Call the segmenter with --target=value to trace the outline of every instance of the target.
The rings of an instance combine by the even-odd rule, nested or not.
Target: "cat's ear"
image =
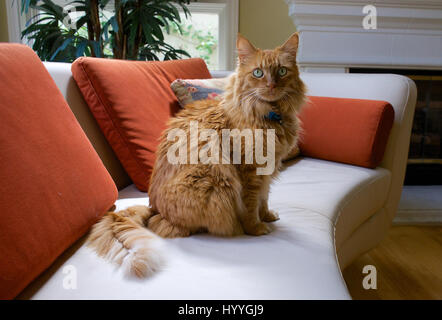
[[[296,55],[298,48],[299,40],[299,36],[297,32],[293,33],[288,39],[280,48],[281,50],[289,53],[293,55]]]
[[[240,34],[238,32],[237,41],[236,43],[238,55],[240,62],[244,62],[247,57],[251,56],[256,53],[257,49],[250,43],[250,41],[245,38]]]

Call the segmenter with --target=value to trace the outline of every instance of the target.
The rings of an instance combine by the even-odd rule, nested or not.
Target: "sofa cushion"
[[[114,183],[71,111],[57,87],[40,60],[32,50],[24,45],[8,44],[0,44],[0,117],[2,124],[0,131],[1,164],[0,169],[0,299],[13,298],[30,282],[50,265],[60,254],[80,237],[112,206],[117,196],[117,191]]]
[[[155,158],[155,153],[161,133],[166,127],[167,120],[179,109],[179,105],[170,85],[176,78],[211,78],[210,73],[202,59],[192,59],[158,62],[124,61],[120,60],[89,58],[79,58],[72,65],[73,76],[90,108],[107,139],[134,183],[140,190],[147,191]]]
[[[205,234],[193,235],[187,238],[165,239],[163,249],[166,263],[165,268],[148,279],[127,278],[120,269],[97,256],[95,252],[80,242],[60,259],[48,272],[48,277],[44,276],[30,286],[19,298],[24,299],[145,299],[149,300],[164,299],[344,299],[351,299],[339,269],[332,239],[333,225],[328,218],[309,210],[294,207],[287,203],[270,203],[279,210],[280,220],[272,224],[276,230],[265,236],[218,237]],[[147,194],[137,190],[133,185],[120,191],[120,199],[116,202],[117,210],[133,205],[146,205],[148,201]],[[65,290],[59,288],[64,276],[63,269],[69,265],[76,265],[78,276],[77,290]]]
[[[272,187],[269,199],[276,203],[289,203],[294,207],[307,209],[318,213],[329,219],[332,223],[340,229],[336,239],[337,246],[358,227],[372,215],[385,205],[389,192],[391,180],[391,171],[380,167],[373,169],[318,159],[302,158],[285,163],[286,168],[281,174],[280,183],[275,183]]]
[[[394,116],[394,110],[390,103],[384,101],[340,98],[311,96],[299,115],[302,125],[303,131],[300,137],[299,145],[302,154],[311,157],[361,166],[369,168],[376,168],[382,160],[388,140],[389,134],[393,124]]]
[[[247,236],[225,238],[202,234],[184,238],[163,240],[166,267],[148,280],[135,280],[125,278],[121,270],[100,258],[81,242],[49,270],[50,279],[43,277],[24,292],[22,298],[45,299],[217,299],[343,299],[350,298],[341,274],[336,257],[334,238],[337,216],[349,206],[354,220],[365,221],[364,217],[375,212],[366,201],[371,199],[375,207],[385,202],[386,193],[384,187],[388,189],[390,176],[387,170],[379,168],[375,170],[310,158],[301,158],[289,163],[271,187],[269,198],[269,206],[280,214],[280,220],[271,224],[274,230],[268,235],[259,237]],[[131,186],[120,191],[116,210],[127,208],[132,205],[148,205],[148,196]],[[77,290],[60,290],[59,285],[65,275],[61,272],[66,265],[78,266],[79,281]],[[379,189],[377,196],[373,197]]]
[[[81,93],[75,81],[72,76],[71,67],[71,63],[48,62],[43,63],[52,77],[81,126],[105,166],[112,177],[118,189],[121,189],[133,183],[121,164],[102,132]]]

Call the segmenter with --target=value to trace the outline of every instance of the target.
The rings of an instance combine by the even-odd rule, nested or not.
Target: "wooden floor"
[[[379,299],[383,300],[390,299],[442,299],[442,226],[429,227],[425,226],[393,226],[390,230],[388,237],[377,247],[362,256],[344,270],[343,275],[353,299]],[[376,267],[377,273],[377,289],[365,290],[362,285],[362,281],[366,274],[361,273],[364,265],[372,265]]]

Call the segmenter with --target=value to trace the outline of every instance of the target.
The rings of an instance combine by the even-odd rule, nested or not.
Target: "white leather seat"
[[[379,167],[374,170],[360,167],[316,159],[305,158],[300,160],[291,161],[287,166],[286,170],[280,175],[284,178],[273,185],[271,192],[270,199],[274,204],[279,203],[283,206],[289,204],[298,208],[304,208],[318,213],[326,217],[334,224],[340,223],[341,228],[337,244],[337,248],[341,243],[342,239],[347,237],[375,212],[382,208],[386,200],[391,181],[391,175],[389,170]]]
[[[281,219],[275,223],[273,232],[266,236],[258,237],[244,236],[233,238],[222,238],[206,235],[199,235],[188,238],[163,240],[167,264],[164,270],[148,280],[133,280],[125,278],[120,272],[97,256],[83,245],[60,266],[53,267],[55,272],[32,297],[38,299],[182,299],[350,299],[340,272],[333,243],[334,222],[339,211],[357,194],[366,197],[389,188],[390,173],[384,169],[373,170],[315,159],[304,158],[290,162],[276,183],[272,185],[269,201],[271,207],[279,212]],[[125,208],[131,205],[148,203],[147,194],[138,191],[133,185],[120,191],[117,209]],[[65,276],[62,269],[67,265],[72,265],[77,269],[78,285],[77,290],[60,290]],[[381,206],[384,199],[380,198],[374,205]],[[359,201],[370,202],[362,197]],[[355,212],[356,217],[363,212]]]

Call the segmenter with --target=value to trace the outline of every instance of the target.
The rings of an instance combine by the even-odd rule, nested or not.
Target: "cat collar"
[[[275,121],[282,125],[282,116],[279,114],[273,111],[271,111],[267,114],[269,115],[266,115],[266,119],[270,120],[271,121]]]

